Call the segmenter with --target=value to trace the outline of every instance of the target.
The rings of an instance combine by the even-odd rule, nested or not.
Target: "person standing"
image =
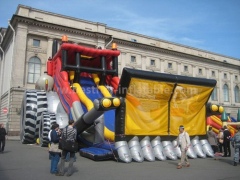
[[[6,136],[7,134],[6,129],[5,129],[3,124],[0,124],[0,153],[3,153],[4,152],[5,144]]]
[[[232,165],[236,166],[237,166],[237,165],[239,161],[240,145],[240,126],[238,126],[237,129],[238,131],[237,132],[232,139],[232,143],[231,141],[232,146],[234,149],[235,150],[234,155],[234,160],[233,158],[234,164]]]
[[[70,153],[70,157],[69,164],[67,172],[67,176],[71,176],[73,172],[73,167],[75,152],[71,152],[64,150],[62,150],[62,152],[60,164],[59,169],[59,173],[55,174],[58,176],[64,176],[65,162],[67,154]],[[74,120],[69,120],[69,125],[65,128],[63,129],[61,138],[66,138],[67,141],[76,141],[77,135],[77,130],[73,127],[74,123]]]
[[[51,158],[51,164],[50,173],[52,174],[56,174],[58,173],[58,169],[57,167],[60,159],[61,151],[58,147],[59,147],[59,141],[61,133],[60,129],[59,131],[59,126],[57,123],[52,125],[52,130],[50,135],[51,137],[51,144],[49,150],[49,151]]]
[[[208,132],[207,133],[208,141],[212,148],[215,155],[218,151],[217,138],[215,133],[213,131],[211,126],[210,125]]]
[[[178,163],[177,169],[181,169],[184,164],[186,164],[186,167],[189,167],[190,165],[189,160],[188,162],[188,158],[186,154],[186,153],[191,144],[190,142],[190,138],[188,133],[184,130],[184,126],[182,125],[180,126],[179,127],[179,132],[180,132],[177,138],[177,145],[175,147],[179,146],[181,150],[181,159],[180,163]]]
[[[219,152],[222,153],[223,153],[223,143],[224,137],[223,133],[224,129],[222,127],[221,129],[220,127],[219,132],[217,136],[218,140]]]
[[[230,146],[231,134],[227,127],[228,126],[224,126],[224,133],[223,131],[224,137],[223,145],[224,147],[224,157],[231,157],[231,150]]]

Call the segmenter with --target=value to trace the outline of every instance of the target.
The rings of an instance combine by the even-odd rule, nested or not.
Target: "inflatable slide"
[[[74,119],[77,132],[81,155],[95,160],[103,160],[115,157],[117,160],[128,163],[133,160],[139,162],[145,160],[149,161],[171,159],[176,160],[180,153],[173,148],[174,140],[178,134],[178,129],[179,125],[184,125],[190,136],[193,137],[206,134],[206,105],[211,94],[216,84],[216,80],[183,76],[153,72],[127,68],[123,68],[122,74],[120,78],[118,76],[118,57],[120,53],[117,49],[116,44],[113,43],[112,49],[96,49],[66,42],[66,36],[58,50],[58,42],[54,39],[53,48],[53,54],[47,63],[47,74],[43,75],[36,83],[36,89],[26,91],[23,100],[21,120],[21,139],[23,143],[34,143],[38,137],[42,146],[47,146],[48,142],[46,136],[50,129],[52,123],[59,123],[61,128],[65,127],[69,119]],[[205,140],[194,140],[195,147],[190,148],[188,156],[192,158],[196,158],[198,154],[203,157],[201,153],[194,153],[194,150],[209,152],[209,147]]]

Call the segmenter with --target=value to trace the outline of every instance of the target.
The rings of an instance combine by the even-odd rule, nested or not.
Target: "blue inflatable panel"
[[[237,122],[237,119],[233,118],[235,117],[230,117],[232,122]]]
[[[112,151],[115,150],[115,146],[114,143],[110,143],[105,141],[102,143],[93,144],[93,147],[104,149]]]
[[[91,147],[87,148],[83,148],[79,150],[81,156],[84,157],[91,159],[95,161],[100,161],[113,159],[114,156],[113,155],[112,151],[104,149],[94,147]]]
[[[80,135],[78,135],[77,140],[81,143],[82,143],[88,147],[94,146],[93,145],[93,143],[87,140]]]

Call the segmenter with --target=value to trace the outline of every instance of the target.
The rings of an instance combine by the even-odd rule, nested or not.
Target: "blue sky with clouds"
[[[8,19],[11,19],[17,8],[18,4],[26,5],[35,8],[90,21],[103,23],[108,26],[161,39],[184,45],[193,47],[235,58],[240,59],[240,0],[0,0],[0,27],[7,27]]]

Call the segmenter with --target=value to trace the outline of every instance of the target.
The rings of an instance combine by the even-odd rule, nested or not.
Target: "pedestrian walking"
[[[184,164],[187,167],[191,166],[190,165],[189,160],[188,162],[188,158],[186,154],[186,153],[191,144],[190,142],[190,138],[188,133],[184,130],[184,126],[182,125],[180,126],[179,127],[179,132],[180,132],[177,138],[177,145],[175,147],[179,146],[181,150],[181,160],[178,164],[177,169],[181,169],[183,166]]]
[[[64,173],[65,166],[65,162],[67,154],[70,153],[70,157],[69,164],[67,172],[67,176],[71,176],[73,172],[73,167],[75,152],[68,151],[64,150],[62,150],[61,159],[59,169],[59,173],[55,174],[58,176],[64,176],[65,172]],[[69,125],[65,128],[62,130],[62,134],[61,138],[66,140],[69,141],[75,142],[77,137],[77,132],[75,128],[73,127],[74,123],[74,120],[69,120]]]
[[[6,135],[7,135],[6,129],[5,129],[3,124],[0,124],[0,153],[4,153],[6,139]]]

